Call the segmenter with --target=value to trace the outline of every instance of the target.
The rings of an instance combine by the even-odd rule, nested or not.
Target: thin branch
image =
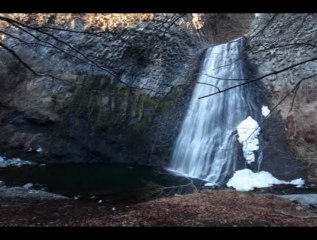
[[[195,82],[198,84],[208,85],[213,87],[217,89],[219,93],[221,91],[218,87],[212,84],[207,83],[203,82]]]
[[[211,71],[215,71],[214,70],[229,66],[231,66],[233,64],[243,60],[245,57],[242,57],[240,56],[235,59],[231,61],[230,62],[230,63],[216,67],[212,69],[211,70]]]
[[[119,73],[111,69],[106,68],[102,66],[94,60],[100,60],[100,58],[91,57],[85,54],[79,50],[71,44],[55,35],[51,33],[46,31],[47,30],[63,31],[75,33],[90,34],[98,35],[96,34],[107,33],[105,32],[93,32],[95,33],[84,31],[71,30],[55,27],[50,27],[42,26],[38,27],[33,25],[26,24],[17,20],[4,16],[0,15],[0,20],[6,22],[31,36],[38,41],[50,45],[44,47],[51,47],[69,56],[94,66],[116,77],[118,82],[120,82],[128,87],[147,90],[154,92],[158,92],[150,88],[144,87],[132,87],[127,83],[123,81],[118,78]],[[169,18],[162,24],[159,25],[159,29],[164,27],[164,31],[163,35],[181,18],[187,14],[181,14],[177,16],[179,14],[175,14],[170,18]],[[164,24],[169,22],[171,19],[171,21],[168,27],[165,27]],[[44,40],[40,38],[45,36],[48,37],[48,40]],[[120,37],[125,31],[121,31]],[[18,40],[23,41],[25,40],[15,38]],[[32,33],[38,33],[37,36]],[[61,45],[58,48],[58,42]],[[53,40],[53,43],[49,42]],[[70,54],[73,52],[75,54]],[[102,59],[103,61],[106,59]],[[26,42],[23,43],[27,44]]]
[[[217,77],[212,75],[206,74],[199,74],[199,73],[196,75],[201,75],[210,77],[218,80],[233,81],[249,81],[253,79],[245,78],[233,78],[229,79],[227,78]]]
[[[76,56],[55,45],[50,42],[44,40],[38,37],[30,32],[26,30],[22,27],[13,23],[12,24],[12,25],[29,35],[38,41],[49,45],[45,47],[49,47],[57,50],[69,56],[77,59],[83,62],[87,63],[87,61]],[[91,64],[89,61],[88,64]]]
[[[290,217],[302,219],[306,219],[317,218],[317,215],[308,215],[304,216],[298,215],[293,215],[281,210],[279,211],[274,211],[277,213],[281,215],[287,216]]]
[[[28,44],[29,45],[34,44],[32,45],[37,45],[45,47],[50,47],[50,46],[40,43],[32,42],[28,42],[18,37],[4,31],[0,30],[0,34],[1,33],[9,37],[17,40],[24,44]]]
[[[186,180],[188,180],[188,182],[183,184],[170,186],[165,186],[154,183],[148,183],[148,187],[153,189],[155,190],[150,191],[149,195],[152,196],[156,195],[157,196],[165,195],[169,196],[176,193],[177,194],[182,194],[186,189],[190,188],[192,192],[197,193],[195,192],[199,192],[199,190],[195,184],[194,185],[193,179],[189,178],[190,177],[185,177]]]
[[[56,79],[62,81],[69,82],[68,80],[62,79],[57,77],[50,74],[42,74],[37,72],[32,68],[24,61],[22,60],[16,52],[4,44],[5,43],[0,42],[0,46],[7,51],[17,59],[19,63],[20,63],[27,69],[32,73],[37,76],[42,76],[49,77],[53,79]]]
[[[279,14],[274,14],[268,21],[263,28],[250,37],[249,40],[250,40],[255,37],[260,33],[263,33],[270,25]]]
[[[263,124],[265,122],[272,116],[272,114],[277,108],[291,93],[295,93],[294,97],[293,95],[292,105],[293,107],[293,103],[296,96],[296,92],[297,92],[300,85],[303,81],[311,78],[315,76],[317,76],[317,73],[311,75],[300,80],[283,98],[273,107],[268,115],[263,121],[261,121],[257,128],[255,128],[246,140],[242,142],[245,142],[253,135],[255,131],[259,129]],[[290,110],[289,113],[291,110],[290,108]]]
[[[34,70],[26,63],[20,58],[18,54],[10,48],[4,44],[5,43],[0,42],[0,46],[7,51],[12,55],[27,69],[35,75],[38,75],[38,73]]]
[[[291,43],[287,44],[274,46],[266,47],[265,48],[262,44],[263,48],[263,49],[256,51],[251,52],[254,54],[256,54],[262,52],[268,51],[274,49],[290,47],[298,46],[299,47],[306,46],[310,47],[317,48],[317,45],[307,42],[294,42],[296,43]]]
[[[97,67],[105,71],[114,76],[118,75],[117,74],[117,73],[112,70],[110,70],[101,66],[95,62],[93,61],[88,57],[80,51],[74,47],[70,44],[63,40],[57,37],[52,34],[44,32],[45,31],[38,30],[39,32],[44,34],[52,38],[56,41],[64,44],[71,49],[84,58],[89,62],[96,66]]]
[[[313,58],[312,58],[287,67],[264,75],[255,79],[236,85],[233,86],[220,91],[215,93],[209,94],[198,98],[200,99],[212,96],[217,94],[222,93],[235,88],[250,84],[256,82],[265,78],[272,75],[276,75],[283,72],[298,66],[305,64],[309,62],[316,61],[317,59],[317,57]],[[223,78],[221,79],[225,80],[227,79]],[[216,77],[212,76],[210,76],[214,78]],[[233,79],[229,79],[227,80],[231,80]],[[242,80],[241,78],[240,80]]]
[[[184,17],[186,14],[181,14],[181,15],[177,17],[173,20],[171,22],[168,27],[167,27],[163,33],[163,37],[165,35],[167,31],[169,31],[172,26],[180,19]]]
[[[66,29],[55,27],[50,27],[46,26],[38,27],[33,26],[31,27],[37,30],[44,30],[42,31],[49,30],[60,31],[65,32],[69,32],[78,34],[82,34],[93,35],[97,37],[101,37],[102,34],[108,33],[110,32],[105,31],[91,32],[93,31],[88,32],[90,31],[80,31],[76,30]]]
[[[295,99],[299,88],[302,81],[302,80],[298,82],[295,87],[293,93],[294,93],[293,96],[291,104],[291,106],[288,113],[290,113],[292,111]]]
[[[19,25],[26,28],[33,30],[52,38],[53,39],[57,42],[64,44],[66,46],[81,56],[85,59],[90,63],[114,76],[117,76],[117,73],[113,71],[103,67],[93,61],[80,51],[67,42],[55,36],[54,35],[38,29],[36,28],[20,22],[6,17],[0,16],[0,20],[7,22],[15,26]],[[122,82],[122,83],[126,84],[123,82]]]
[[[61,31],[75,33],[79,34],[83,34],[94,35],[98,37],[101,37],[102,34],[111,33],[108,31],[95,31],[97,32],[91,31],[83,31],[67,29],[62,28],[45,26],[37,27],[33,25],[29,25],[33,28],[37,30],[48,30]],[[160,22],[157,26],[153,25],[153,28],[159,31],[163,28],[165,23],[168,23],[169,19],[168,18],[165,22],[161,23]],[[187,14],[183,14],[182,17],[185,15]],[[174,17],[173,15],[172,19]],[[160,26],[159,27],[159,28],[156,27]],[[175,13],[174,15],[176,15]]]

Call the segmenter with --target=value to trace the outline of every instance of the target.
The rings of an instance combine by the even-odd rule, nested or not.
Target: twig
[[[304,216],[298,215],[298,216],[290,214],[282,210],[275,210],[277,211],[273,211],[275,212],[282,215],[291,217],[295,218],[304,219],[317,218],[317,215],[311,216],[313,215]]]
[[[196,82],[197,84],[208,85],[213,87],[217,89],[219,93],[221,91],[218,87],[212,84],[207,83],[203,82]]]
[[[317,59],[317,57],[315,57],[310,59],[309,59],[292,65],[282,69],[274,71],[270,73],[264,75],[255,79],[236,85],[233,86],[225,89],[218,92],[214,93],[199,97],[199,99],[205,98],[208,97],[221,93],[225,92],[232,89],[246,85],[256,82],[265,78],[272,75],[276,75],[280,73],[288,70],[301,65],[305,64],[309,62],[316,61]],[[214,78],[216,77],[212,76],[210,76]],[[223,78],[221,79],[226,79],[224,78]],[[231,79],[230,79],[228,80],[233,80]]]
[[[7,51],[12,55],[27,69],[32,73],[37,76],[44,76],[49,77],[53,79],[56,79],[61,81],[70,82],[70,81],[63,79],[57,77],[50,74],[44,74],[36,72],[33,68],[32,68],[24,61],[20,58],[16,52],[4,44],[5,43],[0,42],[0,46]]]

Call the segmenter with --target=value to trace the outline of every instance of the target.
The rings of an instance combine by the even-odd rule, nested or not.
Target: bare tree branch
[[[183,18],[186,14],[181,14],[181,15],[172,20],[170,24],[169,23],[169,27],[168,25],[167,27],[163,33],[163,37],[165,35],[168,30],[169,32],[169,30],[179,19]]]
[[[20,63],[27,69],[32,73],[37,76],[41,76],[50,77],[50,78],[62,81],[69,82],[68,80],[62,79],[57,77],[50,74],[42,74],[37,72],[26,63],[26,62],[22,60],[16,52],[4,44],[5,43],[0,42],[0,46],[7,51],[14,57],[18,60],[19,64]]]
[[[217,89],[219,93],[221,91],[218,87],[212,84],[201,82],[195,82],[198,84],[208,85],[213,87]]]
[[[272,24],[274,20],[279,14],[277,13],[273,15],[267,22],[262,29],[261,29],[249,38],[249,40],[250,40],[255,37],[261,33],[265,33],[263,32]]]
[[[1,33],[9,37],[17,40],[24,44],[30,45],[32,44],[41,46],[46,47],[50,47],[50,46],[40,43],[32,42],[28,42],[18,37],[4,31],[0,30],[0,34]]]
[[[0,41],[0,46],[7,51],[12,55],[27,69],[35,75],[38,75],[38,73],[34,70],[26,63],[20,58],[18,54],[14,53],[16,52],[14,51],[3,43],[1,42]]]
[[[250,84],[256,82],[265,78],[272,75],[276,75],[280,73],[284,72],[288,70],[307,63],[310,62],[312,62],[317,60],[317,57],[313,58],[311,58],[307,60],[291,65],[285,68],[279,70],[273,71],[260,77],[248,81],[222,90],[218,92],[209,94],[204,96],[199,97],[199,99],[205,98],[208,97],[221,93],[228,91],[235,88]],[[217,79],[221,79],[226,80],[226,78],[219,78],[212,76],[210,76]],[[228,79],[229,80],[238,80],[238,79]],[[240,80],[244,80],[243,79],[239,79]],[[247,80],[248,79],[244,79],[245,80]]]
[[[6,17],[0,16],[0,20],[4,21],[16,27],[25,32],[26,32],[38,40],[43,42],[45,40],[43,40],[39,38],[22,28],[22,27],[30,29],[36,31],[49,37],[71,49],[73,51],[85,59],[88,63],[92,64],[101,69],[114,76],[117,76],[117,73],[112,70],[110,70],[101,66],[92,60],[80,51],[74,47],[70,44],[63,40],[55,36],[54,35],[30,26],[26,24],[20,22]],[[51,43],[49,45],[53,46],[58,49],[59,48]],[[65,50],[61,50],[64,51],[65,53]],[[121,83],[125,84],[124,82]]]
[[[291,104],[291,106],[288,113],[290,113],[292,111],[295,99],[299,88],[301,83],[302,83],[303,80],[302,80],[298,82],[295,87],[294,86],[292,93],[293,91],[293,96]]]
[[[304,80],[310,79],[315,76],[317,76],[317,73],[314,74],[309,76],[302,79],[285,95],[284,96],[271,110],[267,117],[262,121],[260,123],[257,128],[254,129],[254,131],[252,131],[248,138],[244,141],[242,142],[246,142],[254,133],[257,130],[261,127],[263,126],[264,122],[266,122],[272,115],[272,114],[277,108],[280,105],[285,101],[285,99],[293,93],[294,93],[290,110],[289,109],[289,113],[292,109],[294,101],[295,98],[300,85]]]
[[[302,219],[306,219],[317,218],[317,215],[293,215],[286,212],[282,210],[279,211],[275,210],[277,211],[273,211],[279,214],[280,215],[282,215],[295,218]]]
[[[284,48],[289,47],[300,47],[304,46],[316,48],[317,50],[317,45],[307,42],[293,42],[295,43],[291,43],[282,45],[278,45],[274,46],[275,45],[268,47],[264,47],[263,45],[263,49],[256,51],[251,52],[254,54],[256,54],[262,52],[268,51],[274,49]]]

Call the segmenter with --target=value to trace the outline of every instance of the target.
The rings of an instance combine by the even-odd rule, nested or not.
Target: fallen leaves
[[[270,195],[264,195],[224,190],[222,191],[209,191],[174,197],[163,198],[143,203],[128,206],[116,206],[115,214],[112,210],[112,207],[89,202],[70,200],[46,200],[44,201],[36,200],[0,199],[2,208],[0,208],[0,226],[317,226],[317,214],[313,210],[299,209],[296,204],[284,199]]]

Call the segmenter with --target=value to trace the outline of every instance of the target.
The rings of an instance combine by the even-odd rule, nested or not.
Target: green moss
[[[184,93],[184,90],[181,88],[175,88],[177,89],[173,89],[170,93],[163,97],[157,98],[152,98],[148,96],[145,95],[143,98],[144,98],[144,104],[154,106],[157,112],[157,113],[161,113],[165,110],[169,108],[175,100],[176,99],[180,97],[183,97]]]
[[[112,113],[110,111],[110,113],[95,115],[90,119],[90,126],[95,129],[98,130],[106,130],[112,128],[117,128],[119,129],[126,125],[126,121],[125,123],[124,119],[120,118],[118,114]]]
[[[168,105],[165,99],[166,98],[158,98],[150,97],[144,94],[142,95],[141,96],[141,100],[143,104],[143,108],[153,108],[157,114],[163,112],[167,105]]]
[[[81,87],[77,89],[75,94],[70,104],[63,109],[63,113],[67,115],[71,114],[88,121],[91,128],[98,130],[103,130],[116,129],[122,131],[135,137],[146,135],[150,135],[149,130],[153,123],[153,121],[157,115],[161,114],[168,109],[173,103],[174,100],[184,94],[182,89],[174,88],[167,96],[161,97],[151,97],[145,94],[140,90],[133,89],[117,84],[104,83],[104,80],[96,79],[91,82],[88,80],[84,81]],[[107,96],[110,99],[106,106],[102,108],[99,104],[101,103],[101,99]],[[137,120],[137,122],[131,125],[130,122],[132,118]]]
[[[133,131],[139,133],[145,132],[145,131],[149,129],[149,128],[152,124],[153,123],[153,119],[152,117],[148,117],[139,121],[135,124],[133,125],[132,130]]]

